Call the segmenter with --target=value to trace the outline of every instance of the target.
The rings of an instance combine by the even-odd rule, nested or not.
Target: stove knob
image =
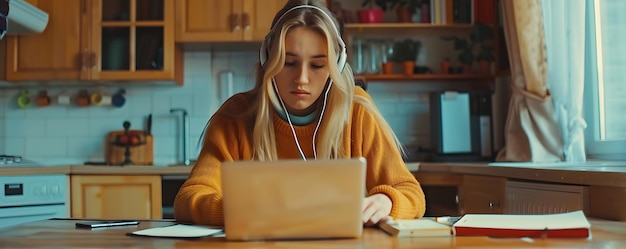
[[[59,188],[59,186],[58,185],[54,185],[53,187],[52,185],[51,192],[54,195],[58,195],[60,193]]]
[[[40,193],[43,195],[47,195],[48,191],[47,186],[42,186],[40,190]]]

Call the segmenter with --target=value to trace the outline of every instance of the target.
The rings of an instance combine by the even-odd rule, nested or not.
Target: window
[[[588,125],[586,132],[586,149],[589,159],[613,159],[626,160],[626,46],[622,45],[626,35],[626,0],[588,0],[587,5],[586,50],[585,71],[585,102],[584,106],[585,118]]]

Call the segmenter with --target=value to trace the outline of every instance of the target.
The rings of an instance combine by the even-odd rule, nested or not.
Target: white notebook
[[[129,233],[129,235],[143,236],[158,237],[181,238],[195,238],[211,236],[212,237],[218,237],[223,236],[223,229],[219,228],[215,228],[203,226],[191,225],[178,224],[170,226],[160,227],[144,229]]]

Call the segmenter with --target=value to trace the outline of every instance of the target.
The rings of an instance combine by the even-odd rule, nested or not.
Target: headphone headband
[[[273,25],[263,41],[261,45],[259,55],[261,64],[263,67],[267,59],[267,55],[268,53],[266,43],[268,39],[274,32],[275,27],[281,20],[286,14],[294,10],[304,8],[308,8],[318,10],[326,19],[332,23],[332,27],[335,32],[337,36],[340,48],[340,52],[338,58],[337,66],[340,72],[342,72],[345,66],[347,60],[346,47],[344,42],[333,18],[320,8],[312,5],[299,5],[291,8],[283,13],[276,21],[274,27]]]

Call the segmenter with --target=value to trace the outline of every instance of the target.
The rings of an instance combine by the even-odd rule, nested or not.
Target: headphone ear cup
[[[261,66],[265,66],[264,65],[267,59],[267,54],[268,52],[266,48],[266,43],[267,37],[262,41],[259,53],[259,58]]]
[[[341,52],[340,52],[338,61],[337,66],[340,72],[343,72],[347,59],[347,55],[344,47]]]

